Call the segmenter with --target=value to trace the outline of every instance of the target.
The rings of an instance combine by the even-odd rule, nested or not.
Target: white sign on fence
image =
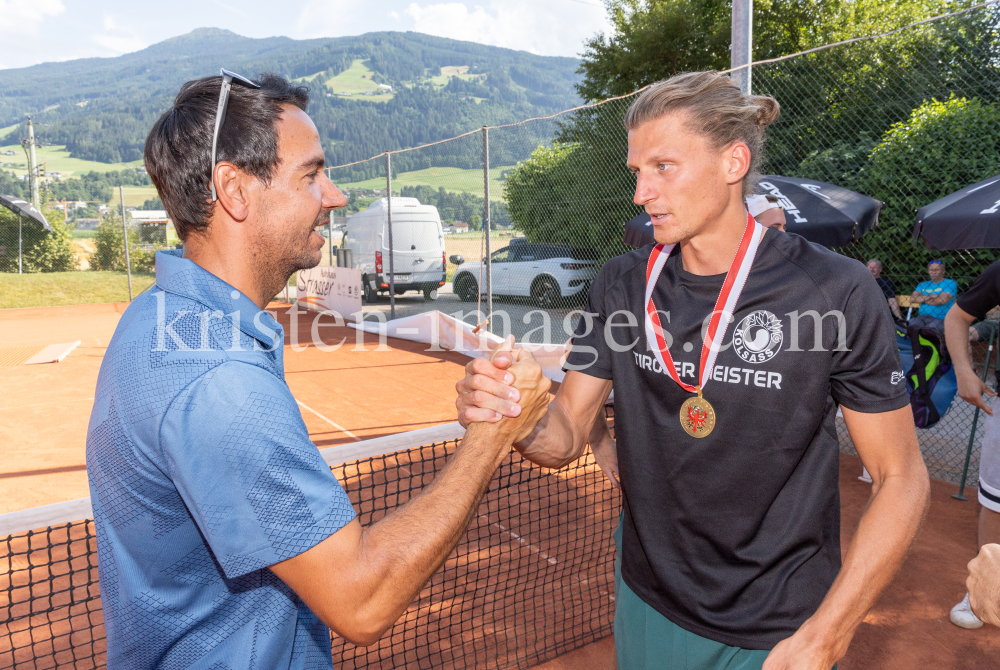
[[[318,266],[312,269],[299,271],[297,275],[297,299],[299,306],[316,311],[327,311],[337,313],[348,319],[354,314],[362,310],[361,295],[361,270],[356,268],[348,268],[328,266]]]

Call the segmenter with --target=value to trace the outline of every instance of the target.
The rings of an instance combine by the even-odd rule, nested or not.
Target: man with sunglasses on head
[[[124,313],[102,363],[87,440],[87,463],[95,518],[108,667],[138,669],[332,668],[330,628],[355,644],[372,644],[390,627],[457,544],[501,460],[546,411],[548,382],[540,373],[513,365],[508,380],[518,386],[525,412],[520,417],[471,427],[446,467],[421,493],[375,524],[362,529],[348,497],[313,444],[283,375],[283,329],[264,308],[295,271],[318,265],[324,240],[314,231],[348,200],[326,177],[319,134],[306,112],[309,90],[268,74],[255,83],[225,70],[221,76],[187,82],[147,136],[144,163],[184,243],[182,250],[157,252],[155,287],[136,298]]]
[[[628,137],[627,166],[636,177],[634,201],[649,213],[656,243],[606,261],[593,283],[566,362],[567,372],[545,417],[526,440],[514,444],[523,456],[544,467],[562,467],[581,457],[588,441],[597,445],[598,463],[621,484],[623,515],[615,534],[617,549],[614,634],[619,670],[830,670],[846,651],[855,631],[898,569],[917,530],[930,488],[906,399],[892,324],[877,286],[862,265],[794,235],[766,229],[743,206],[763,156],[765,128],[778,117],[778,102],[769,97],[748,95],[721,72],[684,73],[652,85],[634,100],[624,119]],[[472,361],[457,388],[460,421],[467,424],[518,415],[518,394],[502,381],[507,354]],[[859,455],[872,474],[872,497],[844,554],[841,546],[836,417],[839,405]],[[615,394],[615,440],[598,417],[613,386]]]

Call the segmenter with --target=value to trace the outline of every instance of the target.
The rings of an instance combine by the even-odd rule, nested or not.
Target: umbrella
[[[19,215],[32,220],[40,224],[49,232],[53,232],[52,228],[42,213],[35,209],[32,204],[18,197],[9,195],[0,195],[0,205]]]
[[[858,239],[877,224],[882,202],[838,186],[808,179],[766,175],[759,182],[759,191],[776,196],[786,215],[786,231],[798,234],[810,241],[829,247],[845,246]],[[654,242],[649,216],[642,213],[625,224],[625,244],[638,248]]]
[[[808,179],[769,175],[765,175],[759,182],[758,191],[776,196],[786,215],[786,231],[800,235],[810,241],[829,247],[842,247],[860,239],[864,234],[876,226],[883,202],[835,185]]]
[[[926,248],[942,250],[988,248],[1000,248],[1000,174],[967,187],[923,207],[917,211],[914,232],[914,240],[922,237]]]
[[[650,215],[644,212],[630,220],[625,224],[624,243],[628,246],[635,248],[640,248],[649,244],[655,244],[651,223]]]

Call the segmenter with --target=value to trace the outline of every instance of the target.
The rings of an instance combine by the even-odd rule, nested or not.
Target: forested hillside
[[[477,128],[547,114],[580,103],[574,87],[578,80],[576,59],[537,56],[527,53],[413,33],[375,33],[354,37],[308,40],[284,38],[249,39],[221,29],[200,29],[118,58],[77,60],[0,71],[0,129],[22,121],[29,112],[39,124],[39,139],[53,145],[65,145],[74,157],[111,163],[141,159],[145,134],[185,80],[218,73],[220,66],[252,77],[263,70],[306,81],[313,91],[309,111],[318,125],[330,166],[361,159],[392,149],[410,147],[457,135]],[[339,92],[337,76],[351,68],[372,88],[392,86],[391,94],[363,99]],[[0,138],[0,146],[14,143],[24,134],[23,125]],[[454,156],[446,161],[462,168],[468,157]]]

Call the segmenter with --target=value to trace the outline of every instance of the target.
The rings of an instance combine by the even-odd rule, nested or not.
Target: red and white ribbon
[[[653,353],[662,367],[684,390],[694,393],[704,388],[711,376],[715,361],[724,341],[725,334],[751,269],[764,229],[748,212],[748,220],[736,254],[732,262],[712,313],[700,359],[699,382],[697,386],[684,383],[680,378],[675,367],[665,339],[659,316],[652,299],[652,293],[664,265],[675,245],[656,244],[647,263],[645,295],[646,312],[645,317],[645,328],[647,340],[652,344]]]

